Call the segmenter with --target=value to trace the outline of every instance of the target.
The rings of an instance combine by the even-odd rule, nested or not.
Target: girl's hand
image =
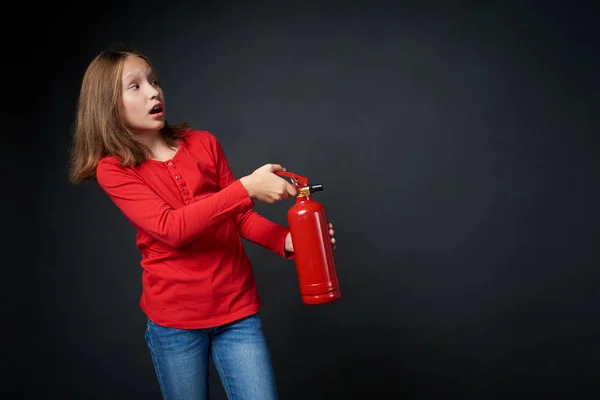
[[[271,204],[281,200],[287,199],[291,196],[297,196],[296,188],[284,179],[276,175],[275,172],[287,170],[279,164],[266,164],[257,169],[250,175],[242,177],[240,181],[250,197],[264,203]]]
[[[285,250],[289,252],[293,252],[294,251],[292,242],[291,237],[291,233],[288,233],[285,240]],[[332,223],[329,223],[329,234],[331,237],[331,241],[334,251],[336,248],[335,243],[336,241],[334,237],[334,232]]]

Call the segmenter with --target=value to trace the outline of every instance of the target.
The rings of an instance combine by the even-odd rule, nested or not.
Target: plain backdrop
[[[246,242],[263,302],[262,316],[282,399],[441,399],[455,394],[458,398],[579,398],[584,389],[600,396],[598,204],[597,157],[599,72],[597,13],[592,3],[542,2],[188,2],[175,0],[161,3],[140,1],[26,5],[5,17],[17,28],[3,28],[5,41],[3,115],[5,144],[3,201],[8,201],[3,232],[6,312],[3,326],[5,390],[17,398],[34,398],[34,393],[72,399],[160,399],[160,393],[144,337],[145,317],[139,308],[141,267],[133,228],[93,181],[74,188],[67,181],[68,156],[78,91],[86,66],[97,53],[113,43],[124,42],[146,53],[157,67],[166,98],[168,121],[211,131],[220,139],[236,176],[242,177],[267,162],[277,162],[325,188],[313,197],[324,204],[337,233],[336,264],[343,298],[321,307],[301,303],[294,263]],[[257,204],[256,211],[283,225],[291,200],[272,205]],[[226,399],[214,367],[210,377],[212,399]]]

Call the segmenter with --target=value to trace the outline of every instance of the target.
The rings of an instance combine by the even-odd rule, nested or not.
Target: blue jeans
[[[208,383],[208,364],[210,355],[219,374],[228,398],[232,400],[247,399],[273,400],[278,398],[274,374],[268,349],[262,329],[262,324],[258,313],[221,326],[204,329],[185,330],[163,327],[148,320],[145,338],[151,353],[155,370],[164,400],[197,400],[209,398]]]

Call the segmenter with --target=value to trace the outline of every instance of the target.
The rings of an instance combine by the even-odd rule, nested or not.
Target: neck
[[[156,147],[164,143],[162,136],[159,131],[154,131],[150,132],[136,133],[135,137],[137,141],[147,146],[152,150]]]
[[[142,134],[136,135],[136,139],[140,142],[147,146],[150,150],[152,154],[151,158],[157,160],[162,160],[171,158],[174,154],[175,150],[169,147],[160,133],[160,130],[155,132],[146,132]]]

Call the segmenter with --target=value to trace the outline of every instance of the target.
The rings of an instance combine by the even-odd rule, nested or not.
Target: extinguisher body
[[[340,291],[333,252],[333,247],[329,233],[329,224],[325,208],[322,204],[312,199],[310,195],[297,195],[295,204],[288,210],[287,216],[292,242],[294,249],[296,266],[302,301],[307,304],[322,304],[331,302],[340,298]]]

